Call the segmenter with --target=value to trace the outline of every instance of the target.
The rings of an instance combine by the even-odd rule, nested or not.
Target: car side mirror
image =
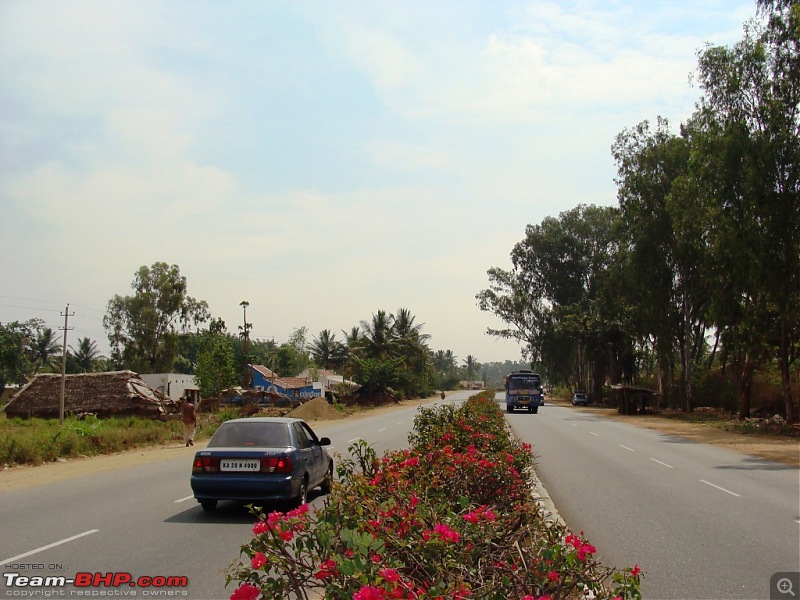
[[[331,445],[331,441],[329,437],[322,437],[319,441],[319,445],[324,446]]]

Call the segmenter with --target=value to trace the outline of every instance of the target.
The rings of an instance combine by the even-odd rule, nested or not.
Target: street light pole
[[[246,310],[250,303],[244,300],[240,304],[243,308],[243,312],[244,322],[243,326],[244,346],[244,388],[249,389],[250,382],[249,359],[249,327],[246,318]]]

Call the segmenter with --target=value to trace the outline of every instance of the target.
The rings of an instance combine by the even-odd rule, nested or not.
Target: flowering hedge
[[[388,452],[381,458],[362,440],[349,448],[354,460],[345,460],[337,467],[339,478],[324,507],[312,514],[307,504],[288,512],[260,513],[250,543],[242,547],[242,557],[231,566],[226,580],[239,582],[231,600],[287,598],[325,598],[355,600],[419,599],[554,600],[564,598],[641,598],[639,567],[613,572],[594,561],[595,548],[589,542],[545,518],[530,494],[532,470],[531,448],[508,435],[504,418],[489,392],[471,397],[464,405],[420,409],[406,450]]]

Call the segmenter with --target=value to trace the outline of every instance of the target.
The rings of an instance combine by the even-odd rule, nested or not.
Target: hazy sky
[[[487,337],[485,330],[502,322],[477,308],[475,294],[487,286],[486,269],[510,266],[509,253],[528,225],[582,204],[616,205],[615,168],[609,149],[619,131],[663,114],[675,125],[690,115],[701,91],[688,80],[704,43],[731,44],[741,38],[743,22],[755,13],[755,3],[745,0],[472,1],[314,2],[170,0],[161,2],[0,0],[0,322],[41,317],[55,330],[67,302],[75,313],[68,342],[90,336],[105,353],[109,345],[101,322],[110,297],[129,294],[136,269],[160,261],[179,265],[192,297],[208,301],[212,315],[223,318],[231,332],[242,322],[241,300],[246,300],[254,337],[284,342],[295,327],[307,326],[310,338],[327,328],[340,334],[379,310],[409,309],[429,335],[431,349],[451,349],[461,361],[470,353],[482,362],[519,358],[518,345]]]

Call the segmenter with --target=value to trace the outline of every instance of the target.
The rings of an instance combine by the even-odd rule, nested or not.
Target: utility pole
[[[67,304],[64,313],[60,315],[65,318],[64,327],[58,329],[63,329],[64,333],[63,337],[62,354],[61,377],[60,397],[59,408],[59,421],[63,426],[65,413],[65,386],[66,364],[67,342],[67,332],[73,328],[68,326],[68,320],[70,316],[74,316],[76,313],[69,313],[69,304]]]
[[[245,389],[249,389],[250,382],[249,359],[249,326],[246,319],[246,310],[250,303],[244,300],[239,305],[243,307],[244,324],[242,329],[244,340],[244,385]]]

